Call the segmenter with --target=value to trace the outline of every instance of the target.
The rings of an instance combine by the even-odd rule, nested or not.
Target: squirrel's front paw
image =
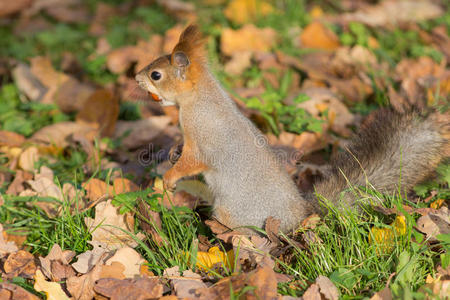
[[[176,183],[177,179],[171,174],[170,170],[166,172],[163,177],[163,181],[164,189],[170,191],[174,191],[176,187]]]

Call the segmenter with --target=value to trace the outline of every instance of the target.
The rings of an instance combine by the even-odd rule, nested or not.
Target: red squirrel
[[[338,205],[354,205],[357,195],[348,189],[349,185],[360,186],[370,185],[381,192],[392,193],[400,188],[407,190],[428,177],[442,160],[449,155],[449,116],[435,113],[423,114],[412,112],[401,115],[387,109],[379,111],[372,122],[358,133],[348,148],[331,161],[331,174],[315,185],[315,193],[301,194],[268,144],[261,142],[265,137],[238,109],[236,105],[209,69],[203,39],[197,26],[191,25],[185,29],[171,54],[158,58],[137,74],[136,79],[140,86],[151,94],[154,100],[164,105],[177,105],[179,109],[179,118],[184,137],[184,144],[180,158],[162,177],[166,188],[173,189],[178,179],[202,173],[214,196],[213,214],[222,223],[232,228],[249,225],[263,227],[265,220],[270,216],[281,220],[280,231],[293,230],[303,219],[316,212],[321,212],[318,197],[323,197]]]

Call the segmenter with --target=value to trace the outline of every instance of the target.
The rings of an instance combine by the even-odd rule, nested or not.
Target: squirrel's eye
[[[153,71],[150,76],[151,76],[151,79],[156,81],[160,79],[162,76],[160,72],[154,71]]]

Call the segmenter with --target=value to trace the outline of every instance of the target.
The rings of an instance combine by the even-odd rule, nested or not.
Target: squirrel
[[[267,218],[272,217],[281,220],[280,230],[284,232],[296,229],[302,220],[314,213],[323,213],[318,197],[323,197],[335,204],[353,206],[358,198],[348,185],[363,186],[369,185],[381,192],[395,192],[399,187],[408,191],[415,185],[430,176],[441,161],[450,155],[450,119],[448,114],[411,112],[401,115],[386,109],[375,114],[372,122],[362,128],[345,151],[332,160],[329,175],[315,185],[315,193],[301,193],[267,142],[263,134],[239,111],[238,107],[211,72],[209,67],[203,38],[197,26],[191,24],[182,33],[177,44],[170,55],[159,57],[138,73],[135,78],[139,85],[162,105],[178,105],[179,117],[184,139],[184,143],[180,159],[162,176],[166,189],[173,189],[180,178],[202,173],[214,196],[213,215],[218,221],[230,228],[250,226],[263,227]]]

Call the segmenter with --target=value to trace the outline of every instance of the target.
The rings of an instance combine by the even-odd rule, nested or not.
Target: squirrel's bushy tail
[[[415,185],[424,180],[434,172],[437,165],[445,158],[450,156],[450,114],[429,113],[425,115],[417,112],[412,112],[401,115],[385,108],[373,114],[362,127],[360,132],[343,152],[337,155],[331,164],[331,173],[322,181],[315,185],[316,194],[336,203],[341,199],[345,204],[353,205],[356,198],[364,198],[353,187],[369,187],[384,193],[391,194],[399,191],[403,193],[410,190]]]

